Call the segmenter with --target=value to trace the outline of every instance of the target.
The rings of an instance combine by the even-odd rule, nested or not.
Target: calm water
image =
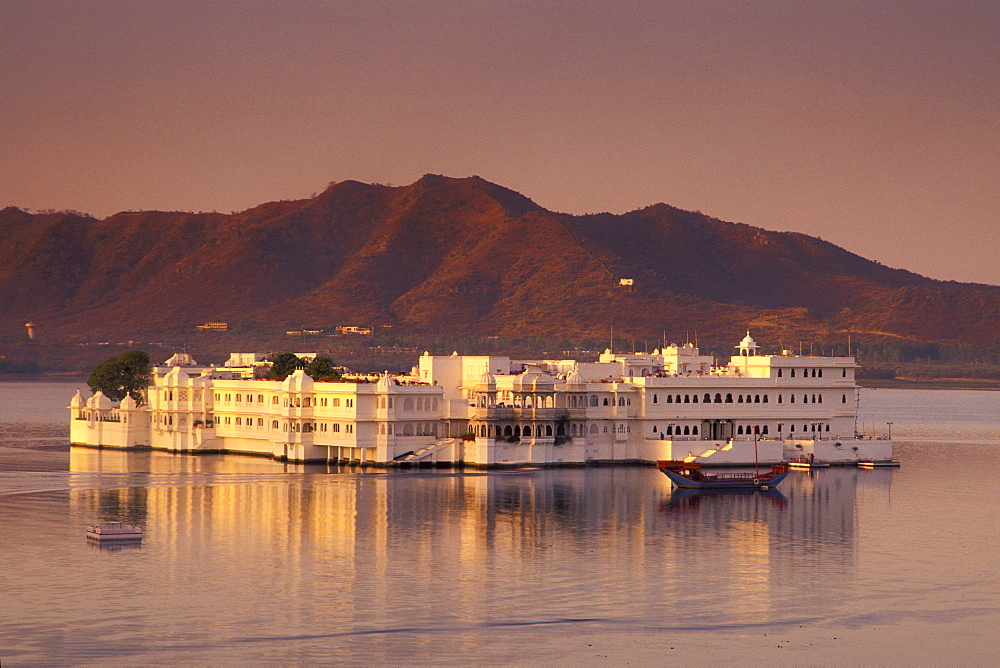
[[[0,601],[0,659],[5,665],[51,663],[541,663],[996,664],[1000,623],[1000,488],[993,479],[1000,468],[1000,393],[967,391],[865,390],[859,427],[884,434],[891,419],[901,470],[793,472],[778,494],[701,495],[671,492],[669,482],[653,468],[590,468],[529,473],[365,472],[285,465],[260,459],[68,449],[65,409],[76,383],[0,383]],[[85,524],[118,518],[143,525],[147,534],[139,549],[103,550],[85,541]]]

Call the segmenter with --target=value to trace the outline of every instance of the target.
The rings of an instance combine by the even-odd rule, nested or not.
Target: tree
[[[272,365],[270,374],[272,378],[282,380],[292,373],[292,372],[305,366],[305,362],[293,353],[285,352],[274,354],[271,358]]]
[[[339,378],[340,376],[339,370],[335,367],[335,363],[331,358],[323,356],[317,356],[312,361],[305,369],[305,373],[315,380],[319,380],[332,377]]]
[[[146,352],[137,350],[130,350],[109,358],[97,366],[89,376],[87,383],[93,393],[100,391],[113,401],[120,401],[127,395],[138,403],[142,403],[144,399],[142,392],[149,386],[150,358]]]

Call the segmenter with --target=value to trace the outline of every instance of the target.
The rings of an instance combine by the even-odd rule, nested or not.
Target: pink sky
[[[731,221],[816,235],[877,261],[937,278],[1000,284],[1000,47],[1000,4],[994,1],[520,2],[189,2],[0,0],[0,206],[77,209],[101,216],[128,209],[237,211],[265,201],[305,197],[343,179],[406,185],[427,172],[459,177],[475,174],[519,191],[548,209],[573,213],[628,211],[661,201]]]

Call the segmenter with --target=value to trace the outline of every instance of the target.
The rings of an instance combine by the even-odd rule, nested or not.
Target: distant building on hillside
[[[335,328],[338,333],[345,334],[372,335],[373,331],[370,327],[350,326],[339,326]]]
[[[201,325],[197,325],[195,330],[208,331],[217,331],[224,332],[228,331],[228,322],[208,322]]]

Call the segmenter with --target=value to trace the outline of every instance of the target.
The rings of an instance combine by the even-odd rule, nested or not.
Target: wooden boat
[[[774,465],[767,471],[760,471],[755,468],[755,472],[717,473],[705,473],[698,462],[674,461],[659,460],[656,465],[677,487],[695,489],[766,489],[776,486],[789,474],[789,466],[782,464]]]
[[[900,465],[899,461],[894,459],[888,459],[886,460],[858,460],[857,465],[862,468],[891,467],[899,467]]]
[[[141,540],[143,535],[143,531],[141,527],[136,526],[117,521],[101,525],[88,525],[87,530],[87,538],[99,541],[132,541]]]

